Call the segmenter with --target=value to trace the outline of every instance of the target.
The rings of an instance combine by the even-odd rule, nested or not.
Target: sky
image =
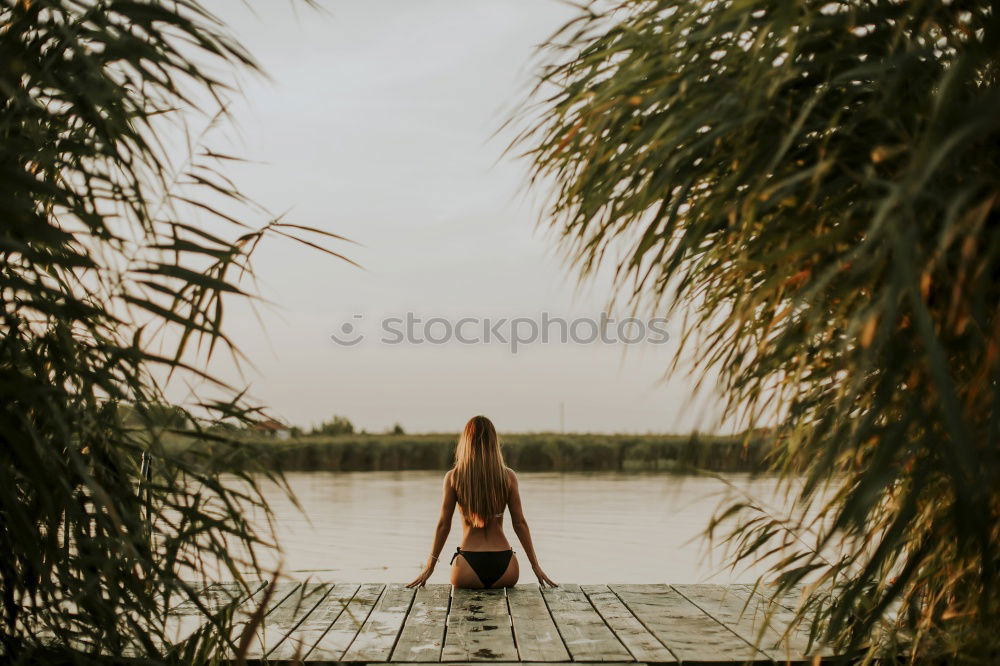
[[[613,292],[606,273],[582,285],[539,219],[546,191],[527,189],[528,163],[504,152],[512,133],[497,130],[524,99],[539,63],[535,48],[575,13],[572,7],[550,0],[404,1],[322,2],[319,12],[299,2],[215,0],[209,5],[258,60],[269,77],[244,76],[231,108],[234,126],[211,133],[206,140],[248,159],[226,172],[253,199],[288,222],[321,228],[354,241],[325,243],[359,264],[359,268],[281,238],[260,246],[254,259],[262,305],[228,304],[227,329],[251,363],[240,370],[217,356],[211,368],[290,424],[309,427],[338,414],[369,431],[380,432],[398,422],[408,432],[457,432],[471,415],[490,415],[500,431],[646,432],[724,431],[717,395],[696,392],[687,373],[666,374],[678,351],[679,321],[660,324],[669,339],[628,345],[613,341],[585,344],[588,324],[577,327],[577,342],[527,342],[512,350],[508,322],[496,329],[507,342],[483,342],[483,321],[521,318],[525,338],[544,315],[567,320],[599,317]],[[385,318],[408,316],[421,320],[412,328],[423,343],[385,344]],[[422,333],[439,340],[461,318],[474,318],[462,329],[467,345],[452,339],[429,345]]]

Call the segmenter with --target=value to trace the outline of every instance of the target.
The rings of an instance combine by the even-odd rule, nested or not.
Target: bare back
[[[459,511],[462,516],[463,528],[463,538],[461,544],[462,549],[469,550],[501,550],[511,548],[503,529],[503,512],[490,517],[486,522],[485,526],[481,527],[473,526],[466,518],[464,510],[459,503]],[[451,472],[448,472],[447,483],[451,486]],[[455,492],[452,485],[451,492]],[[508,475],[512,474],[508,470]]]

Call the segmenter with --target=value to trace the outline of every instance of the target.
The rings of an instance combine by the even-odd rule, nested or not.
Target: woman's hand
[[[541,587],[557,587],[558,585],[547,576],[540,567],[534,567],[534,572],[536,576]]]
[[[433,572],[434,568],[433,565],[428,565],[418,577],[405,586],[408,588],[423,587]]]

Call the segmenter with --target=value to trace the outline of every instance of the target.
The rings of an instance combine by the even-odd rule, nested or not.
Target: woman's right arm
[[[513,529],[519,540],[533,570],[541,586],[558,586],[546,576],[539,564],[534,550],[528,525],[524,515],[519,493],[518,480],[513,470],[508,470],[510,487],[508,506],[511,516]]]
[[[445,475],[443,486],[442,505],[438,521],[435,528],[435,534],[430,554],[424,569],[418,577],[406,586],[408,587],[422,587],[433,572],[444,544],[450,531],[454,511],[457,499],[455,490],[451,483],[451,471]]]

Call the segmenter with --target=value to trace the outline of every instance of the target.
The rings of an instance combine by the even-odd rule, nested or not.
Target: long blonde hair
[[[455,489],[458,502],[467,521],[474,527],[482,527],[495,515],[502,512],[508,500],[509,480],[496,431],[491,421],[486,416],[476,416],[468,421],[458,441],[452,476],[452,484]]]

